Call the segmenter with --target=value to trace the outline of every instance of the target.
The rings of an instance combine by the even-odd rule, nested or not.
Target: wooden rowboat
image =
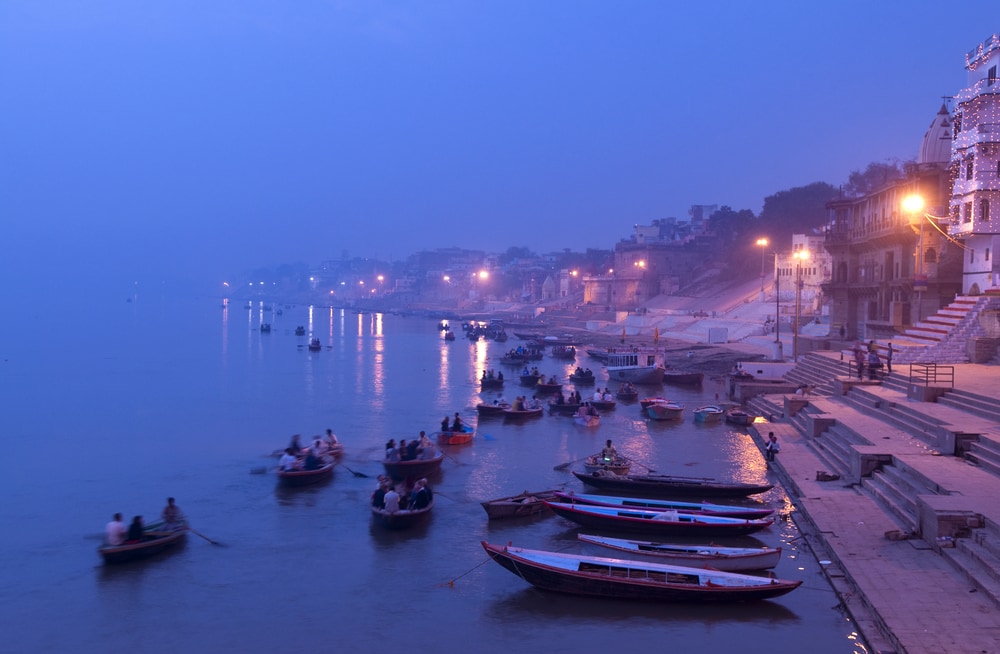
[[[617,404],[615,400],[605,400],[590,400],[590,404],[597,409],[602,411],[609,410],[614,410]]]
[[[733,408],[725,412],[725,422],[736,425],[745,426],[752,424],[755,416],[744,409],[738,408]]]
[[[655,402],[648,405],[645,410],[647,414],[651,419],[658,420],[677,420],[681,419],[684,407],[681,405],[671,402]]]
[[[711,423],[718,422],[722,419],[724,412],[722,408],[716,405],[708,405],[697,408],[694,412],[694,417],[696,422]]]
[[[515,420],[529,418],[540,417],[543,413],[543,408],[539,406],[535,408],[517,409],[512,408],[504,411],[504,415],[505,419]]]
[[[729,572],[767,569],[775,567],[780,560],[781,548],[760,547],[756,548],[723,547],[712,545],[675,544],[613,538],[583,534],[577,534],[580,541],[628,553],[655,556],[661,563],[696,568],[707,568]]]
[[[598,427],[600,424],[600,416],[595,414],[592,415],[588,414],[582,415],[578,413],[573,416],[574,421],[578,424],[585,427]]]
[[[495,377],[488,377],[484,378],[480,378],[480,383],[481,389],[497,389],[502,388],[504,383],[504,379],[500,379]]]
[[[479,416],[483,417],[502,416],[506,410],[509,410],[512,406],[508,403],[504,403],[494,404],[482,403],[476,406]]]
[[[704,502],[689,502],[666,499],[642,498],[556,492],[556,496],[561,502],[629,508],[639,508],[651,510],[673,510],[683,513],[690,513],[748,519],[757,519],[764,518],[774,513],[773,509],[762,507],[727,505]]]
[[[317,468],[312,470],[299,469],[291,470],[278,470],[276,473],[280,484],[287,487],[297,487],[314,484],[327,480],[333,475],[334,463],[332,460]]]
[[[370,507],[373,518],[376,522],[387,529],[398,530],[410,528],[425,521],[429,516],[434,504],[433,498],[430,503],[425,508],[408,510],[406,509],[390,512],[382,508]]]
[[[117,564],[137,560],[151,556],[180,543],[185,540],[188,530],[186,524],[181,528],[175,530],[161,531],[163,523],[155,523],[145,528],[142,539],[138,542],[128,542],[115,546],[106,544],[99,547],[98,551],[105,564]]]
[[[547,490],[546,491],[534,492],[525,491],[518,495],[480,502],[490,519],[497,519],[532,516],[548,511],[545,500],[555,500],[555,490]]]
[[[766,599],[783,595],[797,588],[802,582],[716,571],[629,560],[533,550],[511,546],[499,546],[482,541],[482,545],[491,558],[504,568],[538,588],[569,594],[635,600],[701,602],[737,602]]]
[[[734,482],[725,482],[709,478],[699,478],[662,475],[608,475],[602,471],[586,474],[573,471],[574,475],[589,486],[622,494],[633,494],[643,497],[744,497],[765,492],[773,488],[772,484],[758,484]]]
[[[561,392],[562,384],[557,382],[544,382],[540,381],[535,386],[537,395],[546,395]]]
[[[678,537],[708,538],[747,535],[768,527],[773,523],[773,519],[751,520],[666,511],[657,511],[588,505],[547,502],[550,508],[558,515],[585,527],[601,530],[616,530],[637,532],[649,535],[661,535]]]
[[[405,461],[383,461],[383,465],[387,475],[396,480],[415,479],[431,475],[439,471],[444,457],[444,453],[438,452],[432,459],[416,459]]]

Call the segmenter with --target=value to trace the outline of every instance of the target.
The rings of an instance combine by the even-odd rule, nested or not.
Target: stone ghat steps
[[[951,406],[964,412],[995,421],[1000,423],[1000,408],[995,399],[965,391],[957,389],[952,389],[937,399],[937,403],[944,405]]]
[[[970,530],[970,537],[953,539],[953,547],[943,547],[940,552],[956,569],[968,575],[978,589],[988,594],[995,603],[1000,604],[1000,527],[988,520],[983,527]]]
[[[977,441],[970,443],[968,451],[965,454],[965,459],[996,476],[1000,477],[1000,434],[981,434]]]

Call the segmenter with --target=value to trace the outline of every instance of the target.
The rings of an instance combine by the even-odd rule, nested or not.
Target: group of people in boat
[[[557,384],[559,383],[557,376],[553,374],[547,377],[544,375],[539,375],[537,382],[538,385]]]
[[[585,369],[578,366],[572,375],[573,377],[580,378],[589,378],[594,376],[594,373],[588,368]]]
[[[437,455],[436,447],[431,439],[427,437],[425,431],[421,431],[418,438],[407,440],[401,438],[397,446],[395,439],[390,439],[385,445],[385,461],[393,462],[434,459]]]
[[[450,420],[448,416],[443,417],[439,431],[446,432],[459,432],[464,430],[464,423],[458,412],[454,412],[454,417]]]
[[[564,396],[561,392],[556,394],[554,402],[557,405],[562,405],[566,404],[577,405],[582,404],[582,398],[578,390],[573,390],[568,393],[568,396]]]
[[[426,478],[422,478],[416,481],[410,490],[403,487],[397,488],[388,477],[382,475],[378,476],[378,485],[371,497],[371,506],[392,513],[404,510],[416,510],[423,509],[429,506],[433,498],[432,491]]]
[[[504,378],[502,371],[495,371],[493,368],[488,370],[484,370],[482,375],[481,380],[485,381],[488,380],[496,380],[502,382]]]
[[[541,374],[537,366],[533,367],[530,371],[526,365],[521,372],[521,377],[534,376],[541,378]]]
[[[605,388],[603,391],[599,388],[596,388],[592,396],[592,400],[596,402],[609,401],[613,401],[614,397],[609,388]]]
[[[325,437],[314,436],[312,443],[308,446],[303,446],[301,442],[301,434],[293,435],[290,443],[280,458],[278,466],[280,471],[307,470],[316,470],[328,463],[330,458],[340,451],[340,444],[338,439],[331,429],[327,429]]]
[[[106,526],[106,543],[111,546],[138,543],[143,540],[146,527],[141,515],[134,516],[130,524],[126,526],[121,513],[115,513],[112,520]],[[173,497],[168,497],[166,505],[161,513],[162,524],[156,526],[156,531],[174,531],[185,528],[184,517]]]
[[[537,398],[534,394],[529,401],[526,396],[517,396],[514,401],[512,408],[513,411],[526,411],[541,408],[541,405]]]
[[[581,404],[576,413],[577,416],[583,417],[594,416],[598,416],[599,414],[595,407],[589,402],[585,402]]]

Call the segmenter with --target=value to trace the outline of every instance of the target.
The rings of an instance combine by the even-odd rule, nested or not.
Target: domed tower
[[[918,166],[948,163],[951,157],[952,145],[953,125],[950,114],[946,106],[943,103],[941,107],[924,136],[917,160]]]

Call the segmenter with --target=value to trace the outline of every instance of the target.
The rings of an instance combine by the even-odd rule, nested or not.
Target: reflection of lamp
[[[799,326],[801,297],[801,293],[803,285],[802,276],[802,263],[810,259],[810,251],[802,249],[794,252],[793,257],[796,261],[796,276],[795,299],[795,326],[793,332],[793,362],[797,362],[798,358],[798,348]]]
[[[919,320],[922,315],[921,311],[922,305],[922,293],[927,285],[927,279],[923,267],[924,254],[923,249],[923,231],[924,217],[923,213],[925,202],[921,195],[913,194],[903,199],[902,207],[911,217],[911,225],[914,219],[918,221],[919,225],[918,231],[919,235],[916,263],[916,269],[913,286],[917,293],[916,319]]]

